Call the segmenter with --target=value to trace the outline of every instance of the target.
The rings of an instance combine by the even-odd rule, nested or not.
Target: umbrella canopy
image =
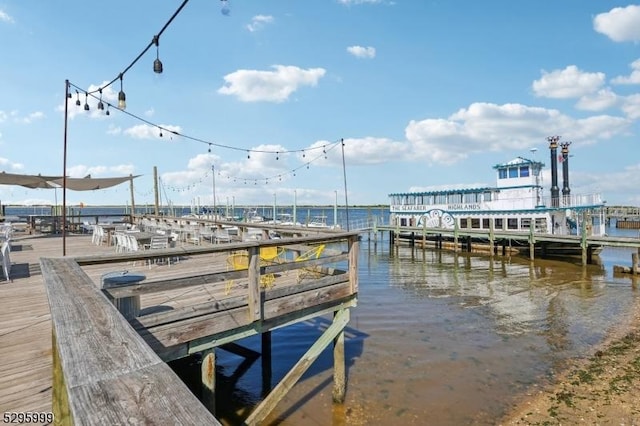
[[[23,175],[2,172],[0,175],[0,184],[11,185],[17,185],[29,188],[59,188],[63,187],[64,181],[63,177],[59,176]],[[66,188],[71,190],[80,191],[86,191],[107,188],[118,185],[124,182],[129,181],[140,175],[133,176],[106,178],[91,178],[90,175],[84,178],[66,178]]]
[[[9,185],[17,185],[29,188],[53,188],[54,186],[50,185],[49,182],[50,181],[60,178],[59,176],[26,175],[21,175],[17,174],[7,173],[3,171],[0,175],[0,184]]]

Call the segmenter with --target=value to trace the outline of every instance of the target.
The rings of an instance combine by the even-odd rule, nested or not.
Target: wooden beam
[[[322,352],[344,329],[348,323],[349,318],[348,314],[348,310],[341,310],[335,316],[332,323],[295,365],[254,410],[244,422],[248,425],[257,425],[262,423],[267,416],[306,371]]]

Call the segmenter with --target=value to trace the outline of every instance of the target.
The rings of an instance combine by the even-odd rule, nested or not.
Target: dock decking
[[[257,243],[221,245],[207,245],[179,247],[154,256],[163,264],[148,263],[149,253],[118,255],[111,246],[91,244],[91,235],[66,235],[66,252],[98,288],[104,273],[125,270],[147,277],[143,283],[105,291],[113,297],[140,297],[139,316],[129,319],[130,323],[164,361],[169,361],[196,352],[210,350],[226,342],[230,342],[250,332],[260,333],[315,315],[330,313],[345,308],[344,301],[357,294],[357,275],[354,270],[347,271],[346,278],[326,277],[302,284],[294,268],[318,266],[317,260],[276,265],[249,266],[245,270],[230,269],[226,261],[232,249],[257,253]],[[56,265],[61,265],[62,238],[15,234],[12,243],[12,282],[0,282],[0,298],[3,308],[0,312],[0,355],[2,362],[0,377],[0,406],[3,412],[55,412],[52,374],[55,343],[52,339],[51,313],[43,281],[64,282],[57,278],[53,281],[40,273],[40,264],[48,269],[44,272],[57,274]],[[251,303],[251,282],[264,274],[276,277]],[[292,383],[288,383],[270,397],[251,421],[257,421],[276,403],[278,396]],[[357,254],[357,248],[354,253],[329,255],[335,262],[352,261]],[[288,241],[292,248],[302,250],[305,246]],[[310,293],[321,294],[320,298],[307,297]],[[335,333],[339,333],[341,325],[336,321]],[[213,324],[228,324],[216,329]],[[312,243],[322,237],[310,237]],[[311,352],[321,350],[325,342]],[[297,367],[294,376],[304,370]],[[266,245],[281,244],[274,240]],[[224,318],[234,319],[225,323]],[[341,284],[347,278],[348,285]],[[340,321],[348,321],[348,315]]]

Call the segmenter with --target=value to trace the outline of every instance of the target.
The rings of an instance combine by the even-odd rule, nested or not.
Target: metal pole
[[[344,139],[341,139],[342,158],[343,168],[344,185],[345,193],[345,201],[346,219],[346,223],[347,231],[349,231],[350,224],[349,223],[349,207],[348,200],[347,181],[346,170],[344,150]]]
[[[338,197],[338,192],[339,191],[335,190],[335,195],[334,214],[334,228],[337,228],[338,223],[337,219],[337,215]]]
[[[62,200],[63,205],[62,220],[63,221],[62,228],[62,238],[63,244],[62,253],[64,257],[66,254],[66,208],[67,168],[67,135],[68,113],[69,85],[69,81],[67,78],[65,81],[65,97],[64,120],[63,156],[63,202]]]
[[[213,194],[213,220],[216,220],[216,197],[215,178],[215,169],[213,163],[212,166],[212,174]]]

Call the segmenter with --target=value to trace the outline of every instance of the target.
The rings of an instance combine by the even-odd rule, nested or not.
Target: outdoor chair
[[[6,281],[11,281],[10,275],[11,271],[10,248],[10,240],[5,240],[2,244],[0,251],[0,255],[1,259],[2,267]]]
[[[244,270],[248,269],[249,261],[249,254],[245,251],[238,251],[230,254],[227,258],[227,270]],[[275,281],[275,274],[264,274],[260,276],[260,285],[264,288],[271,288]],[[228,280],[225,289],[225,294],[229,294],[234,282],[233,280]],[[265,265],[261,259],[261,266]]]
[[[299,269],[297,279],[299,284],[303,279],[308,278],[319,278],[325,275],[322,271],[321,267],[317,265],[313,265],[309,266],[306,266]],[[314,259],[318,259],[322,254],[325,248],[325,244],[322,244],[308,250],[297,257],[295,259],[296,262],[300,262]]]

